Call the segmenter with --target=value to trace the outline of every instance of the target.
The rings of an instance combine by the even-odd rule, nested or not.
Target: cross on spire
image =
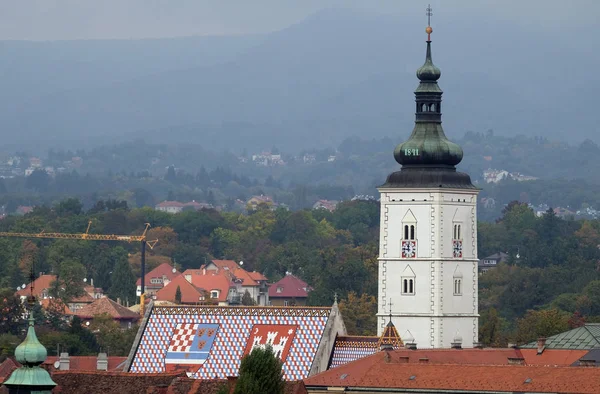
[[[334,303],[337,303],[338,301],[338,296],[337,292],[334,292]]]
[[[431,25],[430,23],[430,19],[433,14],[432,13],[432,9],[430,3],[426,9],[426,14],[428,18],[428,25],[426,29],[426,31],[428,35],[428,41],[432,41],[430,39],[430,35],[432,31]]]
[[[31,307],[33,305],[35,301],[34,292],[34,282],[36,278],[35,277],[34,264],[32,260],[31,264],[29,277],[30,281],[30,295],[28,301]]]
[[[391,323],[392,315],[392,307],[393,305],[392,300],[390,297],[389,306],[389,317]]]

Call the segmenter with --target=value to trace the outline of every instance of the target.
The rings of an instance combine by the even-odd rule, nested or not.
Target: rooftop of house
[[[69,371],[94,371],[98,370],[97,366],[98,356],[69,356]],[[108,371],[122,371],[124,367],[127,357],[117,356],[107,356],[108,367]],[[51,372],[58,370],[54,366],[55,362],[60,360],[58,356],[48,356],[43,364]]]
[[[377,390],[384,389],[439,390],[453,390],[457,392],[473,391],[478,392],[498,392],[579,393],[597,393],[600,379],[600,368],[590,368],[556,367],[512,365],[478,365],[471,363],[438,364],[422,357],[415,363],[406,363],[406,359],[401,356],[404,352],[396,351],[381,351],[372,355],[310,377],[304,380],[307,389],[316,388],[340,388],[351,387],[363,390],[371,388]],[[428,357],[432,357],[436,354],[452,354],[460,359],[466,356],[464,350],[429,351]],[[476,349],[479,353],[493,355],[495,351]]]
[[[173,278],[181,274],[178,270],[171,265],[167,263],[163,263],[158,266],[149,272],[145,276],[145,286],[148,287],[152,278],[161,278],[165,277],[169,280],[173,280]],[[141,278],[136,281],[137,286],[141,286]]]
[[[30,283],[24,288],[16,292],[16,295],[22,297],[26,297],[30,295],[30,290],[33,283],[33,295],[39,299],[45,297],[41,297],[43,291],[50,289],[52,282],[56,281],[56,275],[43,274],[38,277],[31,283]]]
[[[179,287],[181,292],[181,302],[188,304],[195,304],[201,301],[201,298],[205,296],[200,290],[191,283],[187,281],[184,275],[179,275],[170,282],[164,287],[159,290],[155,295],[155,299],[158,301],[166,301],[175,302],[177,287]]]
[[[52,298],[48,298],[40,300],[40,305],[46,310],[50,310],[58,312],[64,315],[72,315],[73,313],[68,306],[63,303],[60,299]]]
[[[241,267],[238,263],[232,260],[211,260],[211,262],[203,266],[198,270],[189,270],[185,273],[198,274],[204,272],[201,270],[206,269],[207,271],[214,270],[218,270],[220,274],[221,270],[225,271],[232,277],[231,279],[237,278],[242,280],[242,286],[259,286],[259,281],[267,281],[266,277],[260,273],[255,271],[250,272]]]
[[[159,208],[163,207],[166,208],[170,207],[183,208],[184,206],[184,204],[178,201],[164,201],[158,204],[154,207]]]
[[[311,290],[308,284],[297,277],[291,274],[287,274],[285,277],[269,286],[269,298],[276,298],[280,297],[285,298],[304,298],[308,297],[308,292]]]
[[[201,291],[211,292],[212,291],[217,290],[219,294],[216,300],[220,302],[226,302],[230,287],[234,286],[229,277],[223,273],[214,273],[207,271],[205,275],[191,275],[191,282],[195,288]]]
[[[590,350],[595,347],[600,347],[600,323],[588,323],[584,325],[549,337],[545,341],[544,345],[546,349],[560,349],[583,350]],[[538,340],[521,346],[522,349],[534,349],[538,347]]]
[[[119,304],[107,297],[97,299],[90,304],[76,311],[75,314],[81,318],[86,319],[92,319],[95,315],[107,314],[116,320],[127,320],[136,321],[140,319],[140,315]]]

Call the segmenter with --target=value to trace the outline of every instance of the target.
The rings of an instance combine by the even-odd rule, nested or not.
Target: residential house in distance
[[[173,214],[181,212],[183,210],[184,204],[180,202],[176,201],[163,201],[155,206],[155,210],[161,211],[169,213],[173,213]]]
[[[50,306],[50,302],[46,301],[51,299],[50,293],[51,285],[56,279],[56,275],[42,274],[28,285],[16,292],[16,294],[24,302],[30,294],[32,286],[33,284],[33,294],[43,307],[47,307]],[[93,287],[93,281],[91,281],[90,285],[84,286],[84,294],[71,300],[66,306],[70,312],[74,313],[87,305],[91,304],[94,300],[103,297],[103,293],[102,289]]]
[[[269,286],[269,295],[270,305],[275,306],[305,306],[307,301],[308,293],[311,290],[307,283],[290,273],[286,273],[285,277]]]
[[[192,283],[196,288],[206,290],[212,299],[218,299],[219,304],[228,305],[235,305],[241,303],[241,299],[247,291],[258,306],[265,306],[269,305],[267,278],[263,275],[255,271],[249,272],[242,268],[239,264],[232,260],[213,260],[198,269],[188,269],[183,274],[187,281]]]
[[[150,296],[154,294],[159,290],[165,286],[176,277],[182,274],[175,268],[167,263],[163,263],[145,275],[145,291],[146,295]],[[137,280],[136,296],[137,294],[138,298],[141,294],[141,278]]]
[[[286,163],[282,159],[281,154],[273,154],[269,152],[263,152],[260,154],[252,155],[252,160],[255,164],[263,166],[268,166],[283,165]]]
[[[18,206],[15,212],[18,215],[24,215],[33,211],[33,207],[31,206]]]
[[[336,209],[338,202],[339,201],[331,200],[319,200],[313,204],[313,209],[325,209],[331,212],[332,212]]]
[[[165,303],[194,305],[210,303],[210,294],[195,286],[191,282],[187,280],[185,275],[179,275],[166,285],[150,297],[158,304],[167,304]],[[177,301],[177,288],[179,288],[181,295],[181,300]],[[218,297],[215,297],[216,303],[218,303]]]
[[[89,304],[75,312],[74,315],[80,317],[86,326],[92,321],[95,316],[100,315],[107,314],[120,324],[121,328],[131,328],[133,324],[137,323],[140,318],[140,315],[123,306],[107,297],[102,297]]]
[[[501,252],[491,255],[479,260],[478,265],[480,274],[486,272],[490,269],[494,268],[500,263],[508,261],[508,254]]]
[[[275,209],[276,205],[273,200],[272,197],[263,195],[258,196],[258,195],[250,198],[246,203],[246,209],[249,211],[255,211],[258,207],[259,205],[264,204],[270,208],[271,209]]]

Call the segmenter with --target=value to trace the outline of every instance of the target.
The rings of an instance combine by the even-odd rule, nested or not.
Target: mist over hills
[[[407,16],[401,18],[340,9],[324,10],[287,29],[261,36],[175,38],[171,39],[46,42],[0,42],[0,129],[4,138],[3,148],[30,146],[33,140],[40,147],[77,147],[142,137],[152,142],[194,142],[215,150],[265,149],[275,145],[290,151],[319,146],[331,146],[352,135],[406,139],[413,127],[414,90],[418,83],[414,73],[423,62],[425,51],[423,22]],[[543,135],[560,140],[594,138],[598,129],[589,109],[594,101],[593,94],[600,84],[596,78],[582,77],[581,73],[599,68],[599,55],[591,48],[578,44],[572,45],[492,18],[485,21],[452,20],[433,27],[433,60],[442,70],[440,85],[444,92],[444,129],[452,138],[469,130],[482,131],[492,128],[499,134]]]

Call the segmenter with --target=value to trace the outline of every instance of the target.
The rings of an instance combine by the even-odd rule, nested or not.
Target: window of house
[[[211,291],[211,298],[218,298],[218,291]]]
[[[283,290],[283,288],[281,287],[277,287],[276,291],[277,293],[281,293]]]
[[[284,306],[288,306],[289,304],[288,300],[284,300]]]

